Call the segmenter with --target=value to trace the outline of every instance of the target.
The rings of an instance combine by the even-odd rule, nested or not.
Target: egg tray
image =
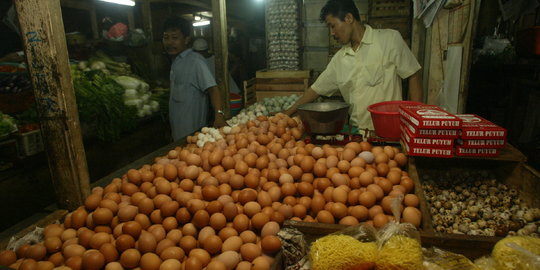
[[[313,134],[311,135],[307,135],[304,141],[306,144],[325,145],[323,144],[336,145],[345,145],[351,142],[362,142],[363,140],[363,136],[358,134],[353,135],[347,134],[325,135],[319,135]]]

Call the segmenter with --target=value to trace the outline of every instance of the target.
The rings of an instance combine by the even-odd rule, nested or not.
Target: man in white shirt
[[[422,102],[422,88],[419,74],[421,67],[399,33],[390,29],[373,29],[368,25],[361,24],[358,11],[353,0],[329,0],[321,11],[320,19],[326,23],[335,39],[344,46],[334,56],[326,68],[315,82],[293,106],[284,113],[290,115],[294,113],[298,105],[311,102],[321,95],[330,96],[339,90],[345,101],[351,105],[349,113],[352,125],[361,129],[374,129],[367,107],[375,103],[402,99],[401,79],[409,78],[409,96],[410,100]]]

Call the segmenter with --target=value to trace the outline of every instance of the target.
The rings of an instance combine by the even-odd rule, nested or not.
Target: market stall
[[[296,106],[297,115],[289,116],[282,112],[292,107],[309,88],[316,76],[300,56],[314,48],[303,47],[298,24],[302,4],[297,1],[275,0],[267,6],[268,69],[253,71],[255,78],[245,81],[243,97],[222,100],[229,112],[225,127],[206,126],[180,140],[161,147],[153,145],[152,152],[119,166],[108,164],[114,171],[93,183],[88,182],[87,157],[100,158],[100,152],[84,151],[82,140],[118,140],[137,125],[146,127],[147,136],[160,131],[152,120],[167,104],[170,93],[137,73],[139,69],[98,49],[83,59],[67,59],[63,42],[39,44],[30,34],[24,40],[30,64],[27,68],[11,67],[7,78],[10,94],[28,93],[27,84],[18,74],[26,72],[33,83],[43,132],[42,149],[47,151],[60,204],[48,207],[44,219],[0,235],[0,265],[16,269],[164,269],[206,270],[259,269],[483,269],[538,269],[540,254],[540,173],[527,164],[527,158],[509,142],[511,131],[481,116],[445,106],[412,101],[385,101],[369,105],[365,113],[370,115],[374,129],[357,130],[353,127],[351,107],[340,94]],[[222,32],[213,39],[217,52],[216,73],[224,94],[228,97],[227,19],[224,0],[198,3],[213,11],[215,27]],[[409,20],[412,15],[407,1],[377,1],[369,5],[370,21],[389,22]],[[157,58],[156,29],[152,29],[151,8],[170,11],[175,3],[144,1],[145,29],[151,33],[151,46],[141,50]],[[30,17],[30,9],[49,9],[55,15],[60,7],[56,1],[26,0],[30,7],[17,4],[19,15]],[[21,19],[22,29],[27,32],[40,21],[53,25],[57,17],[40,13],[34,18]],[[15,118],[0,113],[1,128],[11,136],[31,137],[16,133]],[[103,145],[103,151],[120,152],[135,146],[130,140]],[[37,36],[50,38],[58,30],[55,26]],[[414,44],[417,37],[399,22],[401,30],[410,34]],[[477,9],[473,2],[465,2],[466,11]],[[7,140],[0,146],[11,149],[14,142]],[[130,24],[136,24],[136,15],[130,12]],[[47,107],[46,99],[61,107]],[[146,143],[143,135],[134,141]],[[461,95],[458,108],[464,107]],[[122,158],[109,153],[111,159]]]

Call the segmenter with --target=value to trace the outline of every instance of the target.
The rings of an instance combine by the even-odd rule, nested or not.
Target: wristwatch
[[[224,116],[224,111],[220,110],[215,111],[217,112],[215,113],[220,114],[223,116]]]

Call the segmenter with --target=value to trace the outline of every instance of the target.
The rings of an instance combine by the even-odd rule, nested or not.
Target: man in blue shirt
[[[179,17],[171,17],[166,20],[164,24],[163,43],[165,51],[171,58],[172,62],[170,76],[170,84],[169,115],[173,139],[178,140],[192,134],[196,131],[208,125],[210,120],[210,102],[214,111],[214,121],[213,126],[220,127],[225,125],[220,93],[214,78],[206,63],[205,58],[188,47],[191,40],[192,27],[191,22]]]

